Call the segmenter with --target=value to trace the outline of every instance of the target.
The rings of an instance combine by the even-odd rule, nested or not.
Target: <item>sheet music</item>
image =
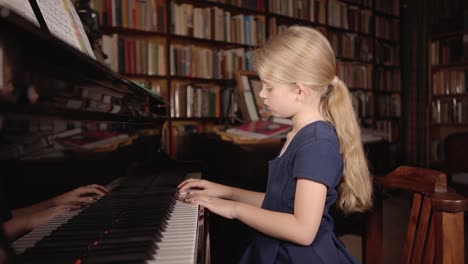
[[[0,0],[0,5],[10,8],[23,17],[32,22],[37,26],[40,27],[39,23],[30,4],[28,0],[13,0],[15,1],[9,0]]]
[[[75,9],[70,0],[36,0],[39,7],[50,32],[70,45],[95,59],[94,53],[91,46],[80,19]]]

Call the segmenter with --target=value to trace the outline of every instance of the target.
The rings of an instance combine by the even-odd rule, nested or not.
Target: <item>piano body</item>
[[[13,246],[19,263],[209,263],[209,258],[203,208],[178,201],[175,196],[177,184],[187,177],[201,177],[195,166],[182,165],[166,157],[161,138],[163,125],[167,120],[167,105],[160,97],[121,76],[27,20],[10,9],[0,5],[0,162],[3,171],[0,177],[5,191],[2,195],[12,208],[26,206],[86,184],[96,183],[108,186],[109,194],[90,206],[71,213],[60,216],[14,242]]]

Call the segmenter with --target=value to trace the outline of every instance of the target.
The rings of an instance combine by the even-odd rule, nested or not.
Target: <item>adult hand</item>
[[[230,190],[230,187],[205,180],[201,179],[188,179],[179,184],[178,187],[179,195],[204,195],[212,197],[224,198],[228,198]]]
[[[101,185],[95,184],[85,186],[79,187],[70,191],[60,195],[53,198],[53,206],[55,206],[69,203],[78,204],[84,204],[91,203],[97,200],[108,193],[107,189]]]
[[[195,204],[197,204],[206,208],[212,212],[216,214],[229,219],[233,219],[235,216],[235,208],[236,202],[228,200],[217,198],[199,194],[189,194],[184,200],[184,202]]]

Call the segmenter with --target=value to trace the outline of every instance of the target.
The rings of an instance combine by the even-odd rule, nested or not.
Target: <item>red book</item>
[[[235,127],[226,130],[226,132],[231,134],[248,137],[256,139],[263,139],[273,137],[284,137],[292,129],[292,125],[286,124],[276,123],[269,120],[260,120],[248,123]]]

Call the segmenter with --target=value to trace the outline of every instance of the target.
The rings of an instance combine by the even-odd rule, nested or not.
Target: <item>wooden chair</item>
[[[413,167],[401,166],[385,176],[381,177],[374,177],[374,183],[376,187],[374,208],[366,217],[366,225],[363,238],[363,260],[365,264],[383,263],[383,241],[382,231],[383,213],[382,200],[378,187],[405,190],[413,193],[413,198],[406,238],[403,247],[403,254],[401,263],[448,263],[464,263],[464,211],[468,211],[468,199],[452,191],[447,191],[446,175],[439,171]]]

